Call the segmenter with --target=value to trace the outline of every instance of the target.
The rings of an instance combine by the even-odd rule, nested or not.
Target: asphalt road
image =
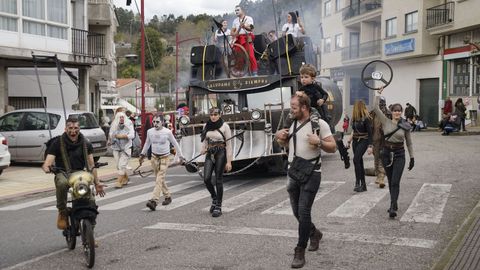
[[[151,192],[153,178],[135,178],[132,184],[120,191],[108,189],[107,198],[98,202],[101,214],[97,217],[96,236],[100,243],[97,253],[95,269],[289,269],[296,243],[296,222],[288,209],[279,205],[287,199],[284,177],[253,174],[227,178],[224,202],[224,215],[213,219],[206,210],[210,203],[201,179],[196,175],[189,175],[181,168],[172,168],[168,173],[169,186],[174,191],[172,205],[154,212],[145,210],[145,203]],[[453,136],[445,137],[430,133],[414,133],[416,166],[412,171],[405,171],[402,179],[398,217],[394,221],[388,218],[389,197],[387,189],[381,190],[370,184],[366,193],[357,194],[353,193],[354,177],[353,167],[346,171],[337,154],[324,155],[322,167],[323,172],[320,196],[314,205],[313,220],[325,235],[317,252],[307,252],[305,269],[427,269],[432,266],[465,218],[480,199],[480,136]],[[18,209],[12,209],[20,204],[54,196],[45,192],[37,196],[0,203],[0,269],[84,269],[82,253],[78,247],[72,251],[67,251],[65,241],[55,226],[56,212],[50,208],[55,202],[45,202]],[[368,168],[373,162],[373,158],[369,156],[364,159]],[[369,176],[368,181],[373,184],[374,178]]]

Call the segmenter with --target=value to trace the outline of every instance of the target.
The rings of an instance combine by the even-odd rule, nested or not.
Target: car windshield
[[[70,117],[74,117],[78,118],[80,124],[80,128],[83,129],[90,129],[99,128],[99,125],[96,119],[93,114],[89,113],[84,113],[80,114],[71,114]]]
[[[199,91],[192,95],[193,107],[193,115],[208,114],[211,107],[220,107],[226,114],[239,112],[245,108],[249,110],[258,109],[263,109],[265,103],[270,103],[274,104],[283,102],[286,109],[290,108],[291,91],[291,87],[283,87],[281,92],[279,87],[277,88],[266,91],[244,94],[246,93],[223,93],[217,94],[207,93],[204,91]],[[228,111],[225,107],[229,107]]]

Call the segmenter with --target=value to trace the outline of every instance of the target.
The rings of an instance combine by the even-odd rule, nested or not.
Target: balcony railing
[[[357,46],[353,46],[345,47],[342,50],[342,61],[346,61],[364,58],[375,56],[380,56],[381,54],[381,47],[382,43],[381,40],[375,40],[367,42],[361,44]]]
[[[440,5],[427,9],[427,24],[426,28],[428,29],[434,27],[450,23],[454,20],[454,11],[455,3],[453,2],[447,2],[447,3]]]
[[[363,0],[349,6],[343,9],[342,13],[343,17],[343,20],[347,20],[356,16],[358,16],[369,12],[378,9],[382,7],[382,1],[380,0]]]
[[[73,54],[78,55],[93,57],[105,58],[105,35],[103,34],[95,33],[84,30],[72,28],[72,48]]]

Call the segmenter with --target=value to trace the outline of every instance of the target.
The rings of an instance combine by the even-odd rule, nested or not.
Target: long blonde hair
[[[120,122],[120,118],[123,117],[124,117],[124,122],[125,126],[127,126],[126,123],[127,121],[131,121],[129,119],[124,112],[120,111],[115,114],[115,117],[113,121],[112,122],[110,127],[112,131],[116,131],[120,129],[119,126]]]
[[[366,118],[370,118],[370,115],[368,110],[363,100],[359,100],[355,101],[352,114],[352,121],[361,121]]]

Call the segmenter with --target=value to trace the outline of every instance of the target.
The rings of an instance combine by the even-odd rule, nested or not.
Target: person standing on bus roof
[[[204,183],[211,196],[212,200],[210,211],[213,217],[218,217],[222,215],[221,206],[222,208],[223,192],[223,175],[224,171],[228,172],[233,168],[231,163],[233,158],[231,140],[231,131],[229,125],[222,120],[221,113],[219,108],[214,107],[209,110],[210,117],[201,133],[202,148],[201,153],[206,154],[204,168]],[[215,186],[212,180],[212,174],[215,170]]]
[[[255,57],[253,45],[253,41],[255,37],[253,33],[254,26],[254,22],[252,17],[246,15],[242,7],[238,5],[235,8],[235,13],[237,17],[234,19],[233,24],[231,31],[231,35],[235,38],[235,43],[243,47],[247,51],[249,59],[250,65],[250,70],[253,76],[257,76],[258,68],[257,63]],[[242,49],[234,46],[234,50],[238,52],[238,53],[242,53]]]
[[[284,36],[290,34],[294,37],[298,37],[298,33],[300,33],[305,34],[305,30],[303,25],[300,21],[298,16],[296,12],[289,12],[287,15],[287,23],[284,24],[282,28],[282,32]]]

